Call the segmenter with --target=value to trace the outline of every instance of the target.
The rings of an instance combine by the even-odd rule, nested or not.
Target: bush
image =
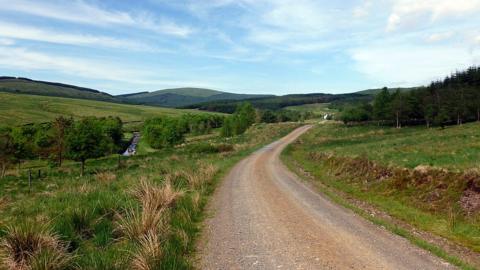
[[[176,118],[165,117],[159,118],[150,119],[145,122],[143,135],[148,144],[153,148],[158,149],[175,146],[183,142],[184,140],[184,136],[187,131],[182,124],[180,120]]]

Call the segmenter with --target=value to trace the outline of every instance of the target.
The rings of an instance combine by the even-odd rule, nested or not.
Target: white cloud
[[[188,37],[194,30],[190,27],[177,24],[165,18],[158,19],[150,14],[145,12],[134,15],[126,12],[109,10],[89,4],[81,0],[53,2],[48,3],[43,1],[17,0],[14,1],[0,0],[0,10],[19,12],[36,16],[83,24],[102,26],[116,25],[120,25],[138,28],[157,32],[158,33],[171,35],[181,37]]]
[[[2,39],[0,35],[0,45],[3,46],[7,46],[14,45],[15,43],[15,41],[11,39],[3,38]]]
[[[116,48],[132,50],[147,51],[155,51],[152,47],[142,43],[130,40],[114,38],[113,37],[84,34],[76,34],[57,32],[50,29],[45,29],[4,22],[0,21],[0,37],[15,39],[29,40],[61,44],[87,46],[98,46],[110,48]]]
[[[433,43],[447,40],[453,37],[455,33],[452,31],[449,31],[445,32],[435,33],[428,35],[429,36],[425,39],[429,42],[431,42]]]
[[[480,53],[475,54],[463,47],[447,46],[436,46],[432,47],[422,46],[405,46],[401,45],[383,46],[375,45],[362,48],[355,49],[351,51],[352,58],[356,63],[355,65],[358,71],[366,75],[373,80],[385,84],[400,83],[404,86],[411,86],[420,83],[427,83],[432,80],[448,74],[457,69],[463,69],[475,64],[480,64]]]
[[[353,16],[356,18],[363,18],[369,15],[371,7],[372,7],[373,3],[373,1],[371,0],[363,0],[363,3],[355,8],[354,8],[353,12]]]
[[[0,68],[15,69],[25,71],[52,71],[56,73],[63,74],[76,78],[84,78],[90,80],[97,80],[110,82],[124,89],[128,88],[137,90],[140,89],[159,89],[163,87],[176,87],[188,85],[192,86],[209,87],[214,87],[211,83],[200,80],[182,79],[180,75],[174,71],[165,69],[157,68],[155,70],[128,66],[112,61],[73,57],[64,57],[18,47],[5,47],[0,46]]]
[[[474,16],[480,11],[480,0],[458,0],[454,1],[450,0],[394,0],[393,10],[388,19],[387,27],[387,31],[391,32],[403,28],[413,27],[418,27],[422,25],[426,25],[449,18],[460,18],[471,15]]]

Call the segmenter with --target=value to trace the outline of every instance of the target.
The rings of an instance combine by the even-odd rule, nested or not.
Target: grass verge
[[[392,217],[422,230],[448,239],[455,243],[469,248],[475,252],[479,251],[480,231],[476,215],[469,215],[459,208],[458,202],[464,189],[467,185],[463,173],[456,171],[452,173],[441,170],[443,174],[431,176],[429,171],[423,176],[421,181],[412,180],[412,175],[416,175],[415,170],[404,168],[397,168],[403,174],[401,179],[391,172],[392,167],[377,165],[375,157],[382,155],[391,150],[378,147],[371,148],[376,150],[374,154],[369,156],[359,155],[355,157],[350,156],[352,152],[363,147],[362,143],[372,144],[371,138],[364,133],[383,134],[391,131],[382,131],[377,127],[358,127],[362,134],[357,133],[347,134],[346,127],[332,126],[321,126],[304,135],[295,143],[289,146],[281,156],[290,169],[300,175],[307,174],[310,181],[332,200],[352,210],[358,214],[376,224],[380,225],[453,264],[464,269],[475,269],[474,265],[478,265],[478,256],[474,259],[449,255],[441,245],[432,244],[417,236],[398,224],[385,219],[374,216],[353,204],[346,198],[351,198],[368,203]],[[389,140],[401,141],[406,139],[399,136],[391,137],[387,135],[382,142]],[[439,193],[438,188],[442,192],[441,196],[421,196]],[[391,163],[394,159],[383,159],[382,163]],[[459,129],[475,129],[478,127],[468,126]],[[461,131],[451,130],[446,134],[454,134]],[[417,128],[413,131],[403,131],[404,133],[419,132]],[[417,152],[422,152],[422,145],[418,145]],[[435,148],[435,145],[427,145],[428,149]],[[441,180],[442,175],[450,176]],[[418,141],[417,145],[426,142]],[[429,129],[428,133],[436,132]],[[356,141],[350,144],[346,141]],[[425,152],[419,154],[427,156]],[[439,130],[440,135],[445,133]],[[460,147],[457,145],[448,147]],[[436,147],[441,151],[442,147]],[[438,201],[433,199],[439,197]]]

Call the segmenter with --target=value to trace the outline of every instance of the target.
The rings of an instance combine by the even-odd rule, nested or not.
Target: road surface
[[[322,195],[315,192],[305,185],[280,162],[279,157],[282,149],[311,127],[305,126],[294,131],[286,137],[259,150],[240,162],[234,167],[216,192],[209,207],[210,217],[206,222],[205,230],[200,246],[199,269],[433,269],[454,269],[454,267],[424,250],[412,245],[408,241],[366,221],[352,212],[333,203]]]

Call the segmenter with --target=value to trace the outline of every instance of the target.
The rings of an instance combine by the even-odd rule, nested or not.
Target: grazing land
[[[0,238],[19,249],[13,249],[7,245],[2,246],[0,254],[3,263],[27,262],[31,265],[46,265],[48,269],[192,269],[191,256],[199,230],[199,223],[203,218],[203,207],[220,177],[242,157],[259,147],[293,130],[299,124],[256,124],[245,133],[231,138],[212,136],[196,140],[178,147],[160,150],[149,154],[136,156],[119,161],[117,156],[88,161],[85,176],[78,177],[79,165],[67,164],[58,169],[44,170],[40,179],[35,175],[30,187],[26,171],[16,173],[14,169],[0,184]],[[32,242],[40,248],[24,253],[21,248],[32,248]],[[212,151],[205,144],[219,146]]]
[[[176,116],[188,113],[205,113],[194,110],[183,110],[155,107],[114,103],[89,100],[41,96],[20,94],[4,93],[0,93],[0,125],[17,125],[44,122],[54,119],[59,116],[70,116],[77,118],[88,116],[104,117],[109,116],[119,116],[124,122],[139,121],[143,121],[148,118],[162,116]]]
[[[97,90],[65,84],[52,82],[31,80],[31,79],[26,78],[4,77],[0,77],[0,92],[5,92],[37,95],[44,96],[52,96],[73,98],[82,99],[115,102],[120,102],[114,96]]]
[[[478,200],[480,144],[479,140],[480,126],[477,122],[460,126],[454,126],[443,129],[419,127],[398,129],[366,125],[349,127],[341,124],[329,124],[319,125],[303,136],[284,152],[283,158],[293,170],[315,184],[323,191],[329,190],[343,198],[353,198],[361,202],[365,202],[377,209],[400,221],[435,235],[443,237],[461,246],[476,252],[480,251],[480,229]],[[474,253],[467,261],[479,266],[478,253]],[[398,230],[397,233],[403,234],[406,232]],[[376,217],[375,210],[372,215]]]
[[[295,106],[290,106],[285,108],[286,110],[290,110],[300,112],[308,112],[312,113],[316,116],[322,116],[326,114],[333,115],[337,113],[338,113],[338,111],[334,109],[330,108],[330,103],[317,103],[313,104],[307,104]]]

